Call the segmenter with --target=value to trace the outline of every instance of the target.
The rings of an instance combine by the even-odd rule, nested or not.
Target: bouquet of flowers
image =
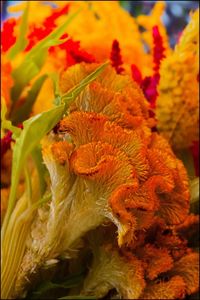
[[[118,1],[23,1],[17,5],[9,7],[10,13],[22,12],[18,18],[9,17],[2,25],[1,38],[2,79],[1,100],[1,164],[2,270],[1,274],[2,288],[1,299],[14,299],[18,298],[37,299],[45,298],[58,299],[118,299],[183,299],[198,292],[199,272],[198,233],[199,171],[198,167],[199,79],[199,10],[191,12],[189,23],[181,34],[174,49],[170,47],[167,33],[161,19],[165,6],[164,2],[156,2],[150,14],[134,18],[120,6]]]

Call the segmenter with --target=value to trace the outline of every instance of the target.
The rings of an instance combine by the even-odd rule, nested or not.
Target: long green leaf
[[[45,174],[47,171],[47,170],[44,163],[43,162],[41,150],[41,148],[42,147],[38,146],[33,149],[32,153],[31,153],[37,169],[39,179],[40,189],[40,196],[42,197],[44,194],[46,187]]]
[[[11,114],[10,118],[13,123],[16,124],[20,123],[27,119],[29,116],[32,110],[33,104],[34,104],[37,97],[44,82],[48,76],[45,74],[43,75],[42,75],[36,80],[28,94],[25,102],[22,106],[17,109],[17,111],[14,109]]]
[[[1,110],[1,127],[2,129],[6,129],[12,131],[14,135],[11,137],[14,138],[20,135],[21,131],[21,129],[17,127],[12,125],[11,121],[6,119],[7,112],[7,108],[5,103],[2,97]]]
[[[19,34],[18,38],[16,42],[10,50],[9,49],[8,58],[11,60],[20,52],[24,50],[26,46],[28,41],[27,42],[26,36],[28,28],[28,23],[29,5],[29,1],[27,1],[26,6],[26,7],[22,16],[19,32]]]
[[[4,219],[2,231],[2,237],[6,227],[15,204],[16,192],[18,184],[21,171],[25,163],[28,156],[38,145],[40,141],[58,122],[62,117],[66,111],[68,107],[75,99],[87,85],[97,78],[97,77],[104,69],[107,65],[107,63],[97,68],[95,71],[88,75],[85,79],[81,81],[79,85],[72,89],[65,95],[65,99],[63,99],[64,104],[62,104],[48,111],[39,114],[27,120],[23,124],[23,129],[20,135],[16,140],[13,151],[12,165],[11,186],[7,210],[6,215]]]
[[[21,64],[11,73],[15,81],[15,84],[11,91],[11,97],[13,102],[17,101],[23,89],[30,81],[32,79],[39,73],[47,57],[48,48],[59,44],[64,42],[66,40],[60,40],[60,38],[65,32],[67,25],[76,17],[79,12],[79,11],[73,14],[68,17],[64,24],[57,28],[45,38],[43,39],[34,47],[26,54],[25,58]]]
[[[89,84],[95,79],[97,78],[99,74],[103,71],[108,64],[108,62],[106,62],[104,63],[98,67],[95,71],[90,74],[85,78],[77,85],[74,87],[69,91],[63,95],[61,99],[64,104],[65,102],[65,105],[70,105],[74,98],[76,98],[85,87]]]
[[[51,79],[53,84],[54,96],[55,97],[54,102],[55,105],[60,105],[61,103],[61,93],[59,85],[59,74],[55,72],[54,73],[50,73],[49,76]]]

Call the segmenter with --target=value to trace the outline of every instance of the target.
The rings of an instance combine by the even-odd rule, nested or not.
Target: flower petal
[[[181,276],[173,276],[168,282],[164,282],[149,284],[140,298],[141,299],[183,299],[185,295],[185,283]]]
[[[199,253],[193,253],[193,252],[184,256],[179,260],[174,263],[174,268],[169,273],[169,275],[175,276],[173,275],[181,276],[183,279],[186,285],[186,291],[188,295],[189,295],[198,291],[199,287]]]
[[[149,280],[154,280],[160,273],[165,272],[169,270],[173,267],[173,260],[169,253],[169,251],[165,248],[158,248],[153,245],[149,244],[146,244],[144,248],[140,248],[138,251],[138,258],[145,262],[146,266],[146,272],[147,278],[151,279]]]

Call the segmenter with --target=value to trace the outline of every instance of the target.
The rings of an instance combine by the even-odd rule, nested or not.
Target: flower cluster
[[[1,154],[5,158],[1,166],[4,173],[1,192],[3,196],[2,214],[3,218],[2,233],[2,297],[6,299],[25,297],[35,274],[45,267],[64,259],[70,264],[73,260],[86,268],[86,276],[78,288],[81,297],[92,296],[99,298],[107,296],[114,289],[115,296],[125,299],[181,299],[198,291],[198,254],[193,243],[197,234],[198,215],[190,214],[190,202],[194,195],[188,173],[180,157],[179,149],[189,149],[198,139],[198,44],[198,11],[194,12],[189,23],[174,50],[169,47],[167,33],[160,19],[166,5],[158,1],[149,16],[139,16],[136,20],[122,9],[117,1],[50,1],[56,7],[37,1],[29,1],[10,8],[10,12],[23,9],[23,15],[18,19],[11,18],[5,21],[2,28],[2,125]],[[88,270],[84,262],[92,252]]]

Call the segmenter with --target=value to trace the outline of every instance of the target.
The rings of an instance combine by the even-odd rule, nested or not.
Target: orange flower
[[[118,241],[120,245],[126,242],[130,243],[137,226],[136,217],[133,210],[141,209],[158,214],[169,224],[177,224],[183,221],[188,212],[189,204],[189,197],[187,176],[183,166],[176,158],[169,147],[166,141],[156,134],[149,131],[151,124],[148,112],[148,105],[139,88],[125,76],[118,75],[111,69],[107,68],[102,75],[81,94],[70,108],[71,114],[60,122],[58,131],[71,137],[76,149],[72,154],[70,162],[72,170],[76,175],[84,178],[96,196],[107,200],[100,205],[107,207],[108,203],[112,211],[105,213],[118,227]],[[93,66],[81,64],[69,69],[61,76],[60,84],[63,94],[76,85]],[[129,99],[132,99],[132,106],[138,105],[137,111],[128,108]],[[108,90],[109,81],[112,84]]]
[[[137,230],[137,245],[133,244],[119,249],[116,244],[113,235],[113,230],[112,226],[105,228],[101,227],[89,233],[87,237],[87,241],[93,251],[94,259],[84,283],[82,292],[83,298],[86,294],[97,297],[104,297],[114,286],[117,291],[117,296],[129,299],[183,299],[186,294],[190,295],[198,290],[198,254],[187,248],[186,241],[177,234],[177,226],[168,227],[161,219],[156,218],[147,230]],[[179,256],[174,256],[175,249],[179,254]],[[129,273],[132,273],[131,280]],[[123,289],[126,284],[126,290]]]
[[[33,216],[32,211],[37,211],[35,218],[23,225],[23,218],[18,220],[18,230],[24,225],[24,238],[30,234],[28,243],[22,243],[22,251],[19,262],[13,254],[14,267],[11,274],[17,274],[14,278],[9,277],[9,271],[4,264],[4,293],[14,298],[24,294],[27,284],[32,274],[50,260],[60,256],[72,258],[87,240],[93,252],[93,260],[90,271],[83,285],[82,294],[103,297],[114,287],[121,297],[132,299],[171,299],[182,298],[197,291],[198,287],[198,255],[189,248],[191,237],[188,233],[188,228],[194,228],[198,218],[189,215],[189,190],[187,173],[181,161],[177,159],[166,140],[153,130],[157,122],[152,116],[152,108],[138,85],[130,76],[131,70],[142,87],[142,76],[150,75],[154,71],[159,83],[159,96],[157,104],[157,112],[160,130],[168,139],[177,140],[176,149],[183,136],[181,126],[180,116],[172,117],[172,132],[164,127],[169,119],[165,109],[170,110],[172,97],[179,108],[182,95],[190,109],[189,114],[194,110],[196,115],[197,106],[191,95],[196,97],[197,83],[194,78],[197,74],[197,51],[192,42],[198,43],[197,32],[197,13],[195,13],[180,42],[172,53],[169,48],[165,30],[160,20],[164,7],[164,3],[156,3],[151,16],[142,16],[137,19],[138,23],[119,7],[119,3],[107,1],[57,1],[58,8],[54,9],[48,6],[43,10],[41,1],[30,2],[30,18],[28,24],[28,42],[23,51],[15,56],[10,65],[5,59],[3,74],[9,84],[1,91],[9,108],[13,82],[10,73],[13,69],[14,87],[19,101],[24,101],[36,80],[43,74],[51,74],[37,94],[37,98],[31,113],[35,114],[53,106],[52,100],[58,93],[60,101],[64,101],[62,96],[80,83],[89,74],[96,69],[100,62],[110,58],[110,64],[95,81],[87,85],[71,105],[63,118],[42,140],[42,157],[48,171],[46,193],[50,193],[50,202],[36,209],[39,188],[32,186],[35,193],[33,205],[26,210]],[[17,74],[23,82],[26,78],[22,72],[15,73],[16,69],[34,46],[46,37],[65,20],[66,14],[76,12],[78,8],[82,9],[64,34],[55,39],[56,45],[49,48],[47,58],[44,64],[31,61],[35,76],[23,85],[18,79]],[[9,29],[12,35],[7,45],[3,45],[4,56],[9,58],[9,50],[20,33],[18,21],[15,26]],[[154,48],[154,59],[143,51],[143,41],[153,50],[152,29],[154,29],[154,37],[158,42]],[[177,89],[177,81],[183,77],[185,81],[192,83],[187,92]],[[13,209],[11,217],[20,214],[18,209],[27,208],[22,196]],[[191,140],[184,142],[189,145],[196,134],[189,123],[189,129]],[[142,25],[147,31],[140,35],[138,24]],[[60,76],[53,86],[51,78],[56,79],[55,70]],[[6,240],[4,252],[9,248],[9,240]],[[33,14],[36,10],[40,11],[34,21]],[[12,245],[17,245],[19,251],[18,243],[12,238]],[[163,107],[162,100],[169,97]],[[8,227],[7,235],[12,227],[12,223]],[[169,56],[161,62],[165,54]],[[63,112],[64,105],[59,105]],[[188,112],[183,111],[189,119]],[[115,233],[117,227],[117,239]]]

